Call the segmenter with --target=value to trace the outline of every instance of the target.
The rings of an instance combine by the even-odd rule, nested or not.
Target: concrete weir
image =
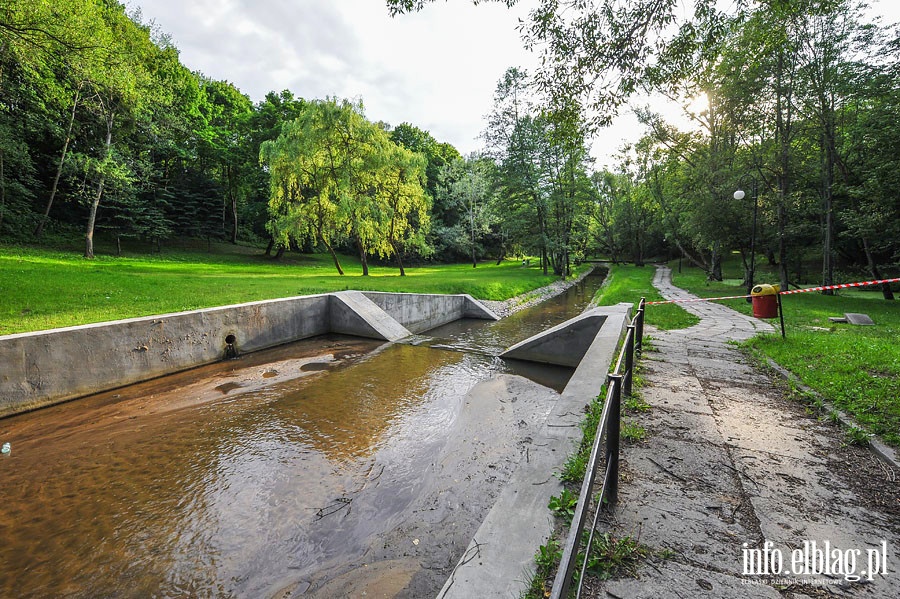
[[[609,309],[597,307],[578,316],[520,342],[511,347],[501,354],[501,358],[512,358],[570,367],[577,367],[594,341],[609,315]]]
[[[437,597],[441,599],[468,599],[472,597],[519,597],[526,589],[529,572],[533,571],[535,551],[546,542],[552,531],[552,520],[547,509],[550,498],[563,490],[557,475],[570,453],[580,441],[580,424],[584,406],[600,393],[630,315],[632,304],[625,303],[614,306],[598,307],[522,342],[506,351],[502,356],[552,363],[572,362],[563,354],[579,354],[576,369],[540,431],[530,446]]]
[[[0,336],[0,417],[14,414],[208,364],[232,355],[252,352],[326,333],[340,333],[389,341],[397,341],[412,334],[463,318],[497,319],[496,315],[468,295],[445,295],[345,291],[334,293],[287,298],[35,332]]]

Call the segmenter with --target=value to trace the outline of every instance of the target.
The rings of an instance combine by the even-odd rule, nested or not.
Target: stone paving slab
[[[729,341],[776,333],[771,324],[744,315],[712,301],[682,304],[702,321],[681,331],[651,331],[655,350],[644,353],[642,396],[652,409],[625,417],[648,430],[645,441],[623,447],[619,503],[607,517],[604,529],[614,535],[636,538],[654,553],[638,569],[636,577],[625,576],[590,587],[589,596],[606,598],[781,597],[800,599],[827,597],[900,597],[900,495],[897,490],[900,473],[884,466],[866,466],[871,458],[864,449],[845,447],[840,431],[806,414],[801,406],[784,398],[778,386],[765,374],[755,370]],[[770,547],[769,555],[779,555],[790,569],[793,551],[826,543],[843,554],[860,551],[854,574],[866,569],[868,552],[887,547],[887,572],[852,583],[847,561],[843,573],[754,571],[746,568],[749,551]],[[671,285],[668,268],[659,267],[654,282],[666,299],[694,297]],[[775,562],[764,560],[768,569]]]

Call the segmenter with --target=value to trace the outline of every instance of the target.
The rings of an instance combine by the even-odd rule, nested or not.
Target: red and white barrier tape
[[[900,278],[892,278],[872,281],[860,282],[815,287],[795,290],[781,291],[780,295],[795,294],[809,292],[830,290],[868,286],[889,283],[900,282]]]
[[[829,290],[860,287],[890,283],[900,282],[900,278],[894,278],[871,281],[850,283],[825,286],[821,286],[795,290],[783,291],[779,292],[780,295],[794,294]],[[734,299],[744,299],[752,296],[748,295],[739,295],[737,296],[727,296],[707,298],[695,298],[645,302],[645,305],[655,305],[677,303],[685,303],[707,301],[712,301]]]
[[[739,296],[728,296],[708,298],[698,298],[682,299],[659,301],[645,302],[645,305],[655,305],[675,303],[685,303],[707,301],[711,301],[731,299],[738,299],[750,297],[749,295],[741,295]]]

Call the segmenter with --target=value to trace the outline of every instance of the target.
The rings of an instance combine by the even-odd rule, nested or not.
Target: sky
[[[390,18],[384,0],[125,0],[130,10],[140,9],[142,22],[153,22],[158,30],[169,35],[180,52],[182,64],[213,79],[230,81],[256,102],[270,91],[290,90],[297,96],[307,99],[330,97],[362,99],[368,120],[384,121],[394,126],[407,122],[430,132],[438,141],[452,144],[465,155],[483,147],[479,137],[490,111],[497,82],[509,66],[533,69],[539,60],[524,49],[517,28],[519,19],[526,20],[529,9],[537,4],[537,0],[521,0],[512,10],[492,1],[474,7],[470,0],[438,0],[417,13]],[[642,132],[634,116],[625,111],[609,130],[603,131],[591,148],[598,167],[611,164],[613,155],[625,140],[635,141]],[[900,3],[895,0],[871,0],[872,11],[891,23],[900,22]],[[674,119],[677,109],[660,105],[655,107]]]

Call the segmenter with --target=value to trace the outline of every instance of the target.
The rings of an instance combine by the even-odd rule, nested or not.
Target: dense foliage
[[[824,282],[894,273],[900,261],[900,169],[896,168],[900,149],[900,38],[876,24],[862,22],[863,7],[854,0],[742,1],[722,12],[714,0],[693,0],[693,12],[672,1],[541,0],[522,29],[524,43],[543,53],[542,67],[532,74],[513,67],[501,77],[484,132],[485,151],[467,156],[412,124],[391,125],[367,121],[361,100],[303,99],[286,90],[254,102],[233,85],[187,70],[170,40],[113,0],[19,1],[0,4],[0,234],[4,240],[27,242],[76,233],[85,236],[84,256],[93,257],[95,233],[122,246],[130,237],[154,242],[158,250],[173,237],[267,244],[276,257],[289,250],[330,251],[340,272],[337,251],[358,254],[365,268],[369,260],[403,261],[478,261],[522,254],[537,256],[545,271],[564,276],[581,256],[600,253],[639,264],[664,255],[682,255],[719,280],[723,256],[739,250],[749,274],[756,255],[777,266],[782,285],[812,280]],[[654,91],[684,105],[695,126],[680,130],[646,108],[636,111],[647,132],[641,140],[623,149],[616,167],[593,173],[588,144],[636,91]],[[426,1],[386,0],[393,12],[419,9]],[[738,186],[746,190],[743,200],[733,199]]]
[[[158,250],[175,237],[269,244],[268,252],[280,257],[286,250],[330,250],[340,271],[335,250],[359,254],[366,275],[368,258],[396,261],[403,271],[403,259],[451,261],[499,254],[498,236],[484,215],[492,193],[491,167],[478,158],[463,159],[455,148],[407,122],[394,127],[366,120],[361,101],[302,99],[290,91],[272,92],[256,104],[228,81],[216,81],[185,68],[172,41],[114,0],[74,0],[64,3],[39,0],[0,2],[0,238],[8,242],[42,243],[84,235],[84,256],[93,258],[95,234],[114,242],[120,253],[129,239],[153,242]]]
[[[524,43],[542,54],[541,66],[528,85],[543,97],[544,112],[520,117],[520,129],[491,127],[507,133],[507,155],[497,160],[506,182],[504,200],[524,207],[529,185],[540,179],[535,163],[512,160],[519,148],[531,143],[525,130],[546,127],[548,115],[575,111],[582,116],[593,133],[609,122],[638,91],[658,93],[681,105],[694,126],[680,130],[648,109],[635,110],[647,133],[641,140],[622,149],[616,167],[590,175],[590,246],[614,258],[642,264],[646,258],[680,254],[703,269],[710,279],[722,280],[722,257],[739,250],[748,277],[757,253],[777,269],[782,287],[811,280],[827,284],[862,277],[882,278],[900,267],[900,103],[900,35],[865,16],[865,5],[855,0],[744,0],[724,5],[713,0],[693,0],[687,4],[670,0],[540,0],[521,29]],[[514,72],[504,79],[506,114],[514,113],[522,87]],[[540,247],[551,244],[542,222],[546,200],[533,196],[530,223],[544,235]],[[417,10],[431,0],[386,0],[392,13]],[[566,144],[580,144],[582,128],[567,128]],[[494,0],[510,5],[516,0]]]

